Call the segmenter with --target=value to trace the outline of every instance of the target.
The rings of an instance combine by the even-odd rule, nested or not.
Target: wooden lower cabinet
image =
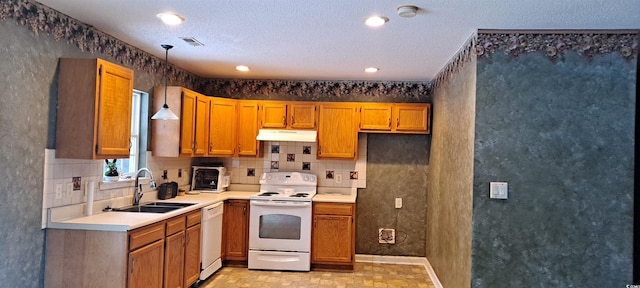
[[[165,242],[165,220],[161,222],[133,230],[129,234],[128,240],[129,250],[127,283],[129,288],[144,287],[162,287],[163,282]]]
[[[313,203],[313,223],[312,236],[311,259],[312,268],[323,268],[352,270],[355,262],[355,204],[347,203]]]
[[[184,283],[185,287],[189,287],[198,280],[200,272],[201,252],[201,210],[197,210],[187,215],[186,242],[184,252]]]
[[[164,240],[162,239],[142,247],[129,253],[129,265],[128,288],[141,288],[162,287],[163,279],[163,265],[162,265],[164,257]]]
[[[185,225],[186,221],[184,216],[180,216],[167,220],[166,227],[165,252],[164,271],[164,287],[166,288],[173,287],[171,288],[183,287],[184,281],[184,273],[183,269],[175,269],[178,267],[184,267],[185,257],[184,258],[185,245]]]
[[[224,260],[228,262],[232,260],[231,264],[238,264],[245,265],[248,260],[248,246],[249,212],[249,200],[228,200],[224,203],[223,226],[223,250]]]
[[[201,210],[198,210],[129,231],[107,231],[47,229],[45,276],[45,287],[50,288],[82,287],[93,288],[129,287],[136,288],[189,287],[196,282],[199,276],[200,262]]]

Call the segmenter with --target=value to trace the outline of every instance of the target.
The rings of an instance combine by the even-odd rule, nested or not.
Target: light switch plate
[[[402,203],[403,205],[402,199],[403,198],[395,198],[395,208],[402,208]]]
[[[508,199],[508,183],[506,182],[490,182],[490,198],[493,199]]]

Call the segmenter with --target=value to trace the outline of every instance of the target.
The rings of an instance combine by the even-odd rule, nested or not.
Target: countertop
[[[89,230],[108,231],[126,231],[134,229],[202,208],[209,205],[229,199],[249,199],[249,197],[256,194],[256,192],[246,192],[231,191],[220,193],[201,193],[197,195],[187,195],[165,200],[156,200],[152,202],[173,202],[196,203],[190,206],[165,213],[147,213],[125,212],[105,212],[93,215],[61,221],[48,223],[48,228],[59,229]]]
[[[230,199],[247,199],[258,192],[253,191],[249,192],[241,191],[228,191],[219,193],[201,193],[197,195],[192,195],[188,194],[174,198],[165,200],[146,201],[149,202],[172,202],[195,203],[193,205],[165,213],[147,213],[125,212],[104,212],[93,215],[48,223],[47,228],[58,229],[90,230],[107,231],[128,231],[134,229],[202,208],[206,206]],[[323,202],[356,203],[357,193],[354,191],[346,191],[319,190],[313,199],[314,202]]]

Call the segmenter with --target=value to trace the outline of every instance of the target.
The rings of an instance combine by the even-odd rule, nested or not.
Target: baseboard
[[[433,283],[436,288],[444,288],[441,284],[430,263],[426,257],[419,257],[397,256],[374,255],[356,254],[356,262],[378,263],[389,264],[412,265],[422,265],[425,269],[430,277]]]

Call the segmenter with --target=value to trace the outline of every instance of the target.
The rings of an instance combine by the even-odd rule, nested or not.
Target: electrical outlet
[[[182,178],[182,169],[178,169],[178,178]]]
[[[384,244],[395,244],[395,229],[383,228],[379,228],[379,232],[378,237],[379,243]]]
[[[338,183],[342,183],[342,175],[340,174],[336,174],[335,177],[335,182]]]
[[[57,183],[55,186],[55,199],[61,199],[62,197],[62,193],[63,187],[62,183]]]

